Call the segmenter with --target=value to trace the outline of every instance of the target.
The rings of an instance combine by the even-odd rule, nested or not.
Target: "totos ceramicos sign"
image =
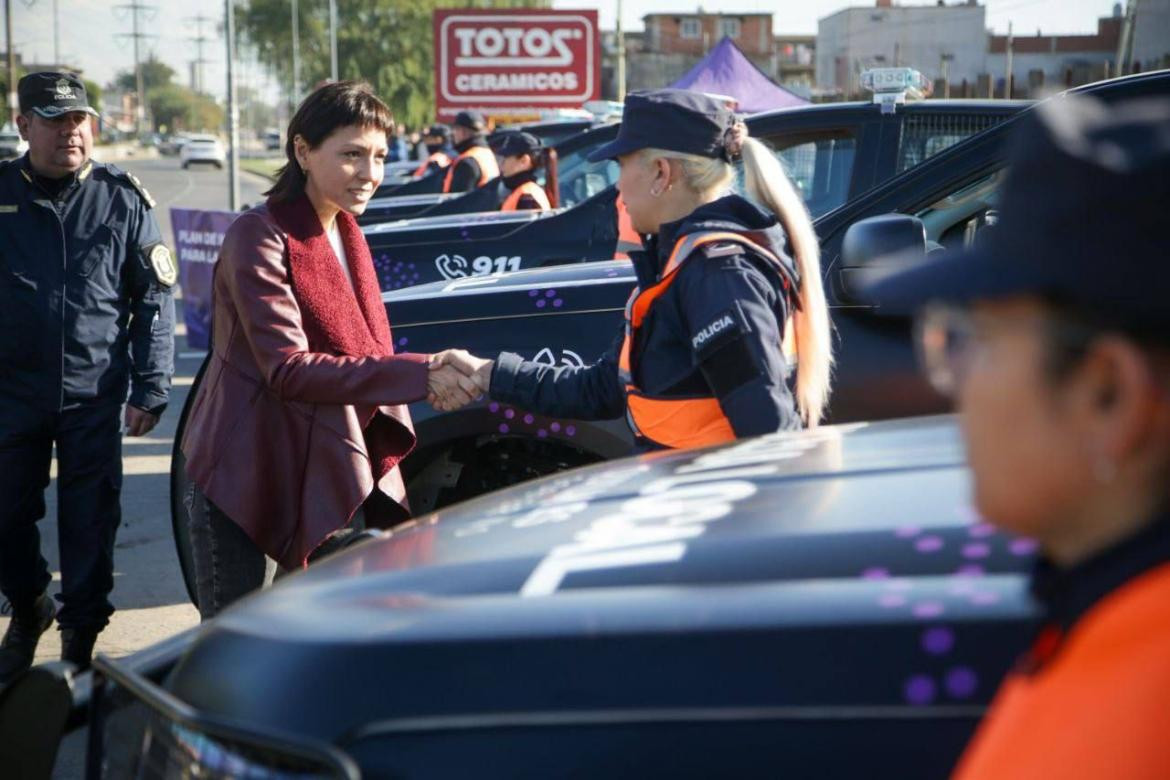
[[[527,9],[465,10],[439,10],[434,13],[436,65],[436,95],[439,115],[448,119],[461,109],[477,109],[491,114],[522,109],[576,108],[600,95],[600,46],[596,11],[539,10]]]

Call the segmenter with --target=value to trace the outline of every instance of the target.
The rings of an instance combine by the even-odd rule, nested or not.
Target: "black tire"
[[[198,602],[187,510],[184,499],[188,485],[185,469],[185,459],[180,446],[183,438],[191,407],[196,396],[209,361],[209,357],[203,361],[194,379],[180,415],[173,444],[170,478],[170,497],[172,530],[181,571],[190,601],[198,608]]]

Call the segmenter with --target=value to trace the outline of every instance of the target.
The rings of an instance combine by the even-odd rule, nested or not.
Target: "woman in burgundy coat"
[[[410,517],[398,464],[416,444],[407,404],[429,397],[432,401],[469,400],[476,387],[449,366],[431,369],[431,355],[394,353],[391,332],[368,247],[353,215],[360,215],[381,182],[392,118],[389,110],[363,82],[339,82],[325,85],[306,98],[288,125],[287,161],[266,203],[241,215],[226,233],[214,276],[213,350],[181,443],[192,487],[187,496],[200,611],[205,620],[264,582],[266,555],[286,570],[302,567],[322,542],[349,524],[387,527]]]

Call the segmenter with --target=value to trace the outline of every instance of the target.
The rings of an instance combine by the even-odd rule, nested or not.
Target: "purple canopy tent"
[[[794,106],[807,105],[809,101],[778,85],[745,56],[731,38],[725,36],[705,57],[670,87],[728,96],[737,99],[740,113],[750,113]]]

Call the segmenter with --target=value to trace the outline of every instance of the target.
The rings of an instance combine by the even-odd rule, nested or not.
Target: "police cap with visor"
[[[876,279],[866,286],[865,295],[883,311],[905,315],[930,302],[958,304],[1022,295],[1035,296],[1072,308],[1107,325],[1164,334],[1170,333],[1170,231],[1167,227],[1167,206],[1170,202],[1170,100],[1159,98],[1108,104],[1088,97],[1064,96],[1046,102],[1022,117],[1011,143],[1006,180],[1003,185],[998,225],[981,229],[972,248],[930,254],[923,261]]]
[[[517,156],[526,154],[533,155],[542,148],[542,143],[538,138],[529,133],[520,131],[508,131],[500,134],[498,138],[493,139],[492,146],[493,150],[498,156],[505,157]]]
[[[451,137],[451,130],[446,124],[433,124],[426,129],[424,133],[424,137],[429,137],[440,138],[445,141],[449,141]]]
[[[625,101],[621,125],[616,139],[591,153],[588,159],[592,162],[617,158],[642,149],[651,148],[731,161],[726,147],[726,139],[736,124],[736,117],[725,101],[697,92],[679,89],[661,89],[631,93]]]
[[[486,121],[481,113],[474,111],[460,111],[456,116],[453,125],[477,132],[483,132],[486,128]]]
[[[19,109],[22,114],[32,112],[46,119],[53,119],[71,112],[84,112],[97,117],[99,113],[89,105],[87,93],[84,84],[75,75],[59,72],[38,72],[25,75],[18,83],[18,95]]]

